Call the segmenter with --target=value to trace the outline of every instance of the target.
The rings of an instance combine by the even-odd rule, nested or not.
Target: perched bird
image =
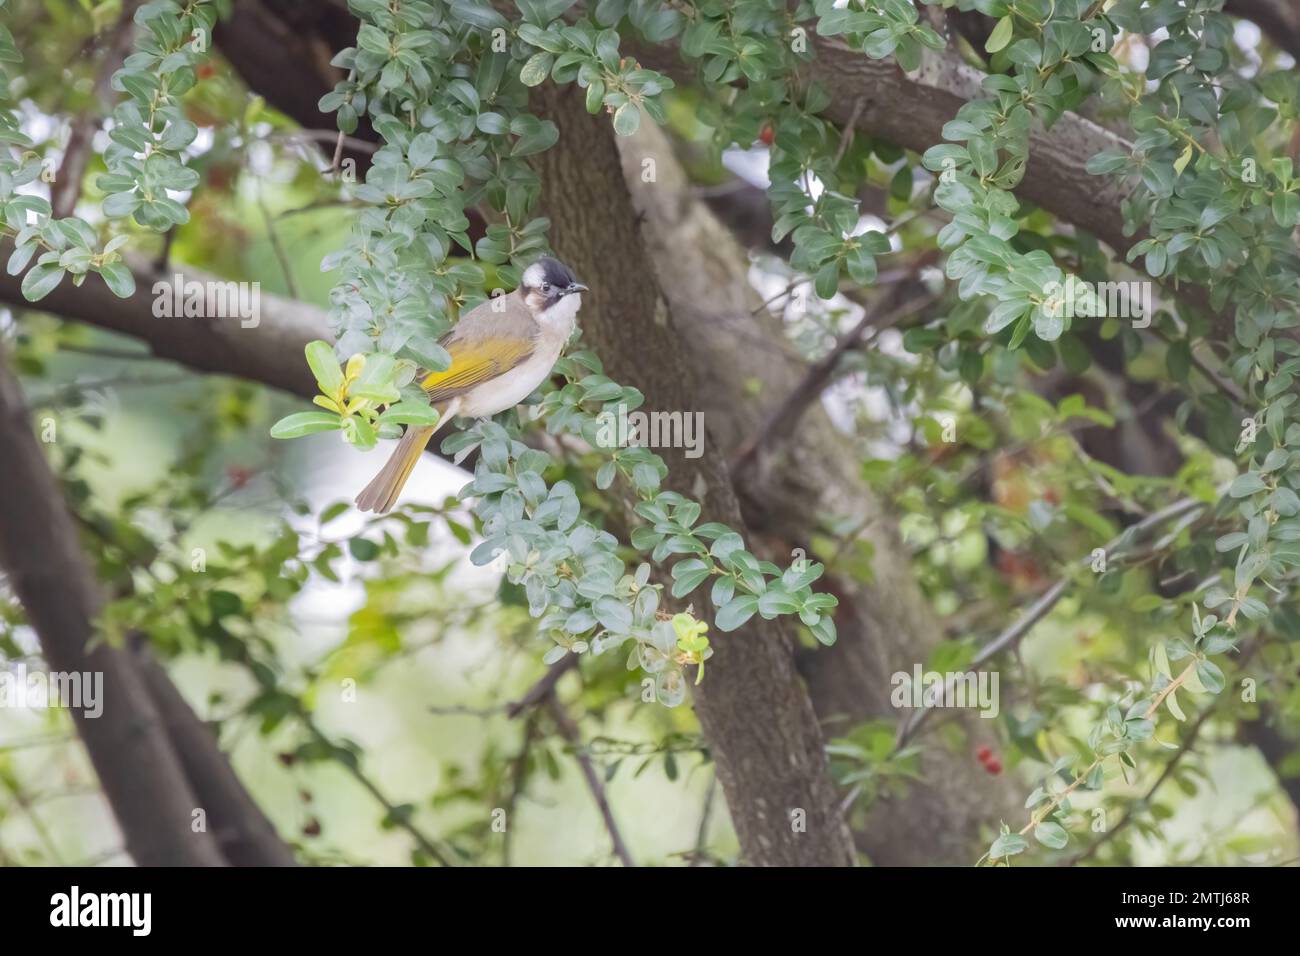
[[[456,415],[484,418],[513,407],[528,396],[547,378],[572,332],[585,285],[577,281],[569,267],[552,258],[542,258],[525,269],[519,289],[481,304],[462,316],[454,329],[439,342],[452,357],[447,370],[428,373],[420,383],[441,415],[437,427],[408,427],[387,463],[355,499],[360,511],[389,512],[429,440],[442,424]]]

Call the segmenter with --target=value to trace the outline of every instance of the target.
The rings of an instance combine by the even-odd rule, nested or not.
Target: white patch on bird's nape
[[[543,262],[539,261],[527,267],[522,276],[522,283],[524,287],[531,289],[539,289],[545,279],[545,267]]]

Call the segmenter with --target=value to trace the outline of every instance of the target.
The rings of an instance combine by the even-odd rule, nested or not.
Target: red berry
[[[997,758],[993,758],[985,762],[984,766],[988,773],[995,776],[1000,774],[1002,770],[1002,764]]]
[[[770,146],[774,142],[775,136],[774,128],[770,123],[764,125],[761,129],[759,135],[760,140],[766,145]]]
[[[976,753],[977,759],[982,763],[987,763],[993,755],[990,747],[986,746],[980,746]]]
[[[249,468],[238,465],[229,465],[226,470],[226,476],[232,487],[236,489],[243,488],[252,479],[252,472]]]

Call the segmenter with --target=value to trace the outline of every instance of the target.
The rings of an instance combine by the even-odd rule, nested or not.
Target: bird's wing
[[[451,357],[451,364],[446,370],[428,373],[420,382],[434,404],[455,397],[518,366],[532,354],[538,329],[522,302],[509,301],[501,312],[491,312],[491,303],[484,303],[462,317],[455,329],[440,341]]]

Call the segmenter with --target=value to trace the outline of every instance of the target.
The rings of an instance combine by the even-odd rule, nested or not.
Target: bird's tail
[[[360,492],[355,501],[359,510],[384,514],[393,507],[402,489],[431,438],[438,429],[450,416],[448,408],[436,426],[428,427],[408,427],[387,462],[370,483]]]

